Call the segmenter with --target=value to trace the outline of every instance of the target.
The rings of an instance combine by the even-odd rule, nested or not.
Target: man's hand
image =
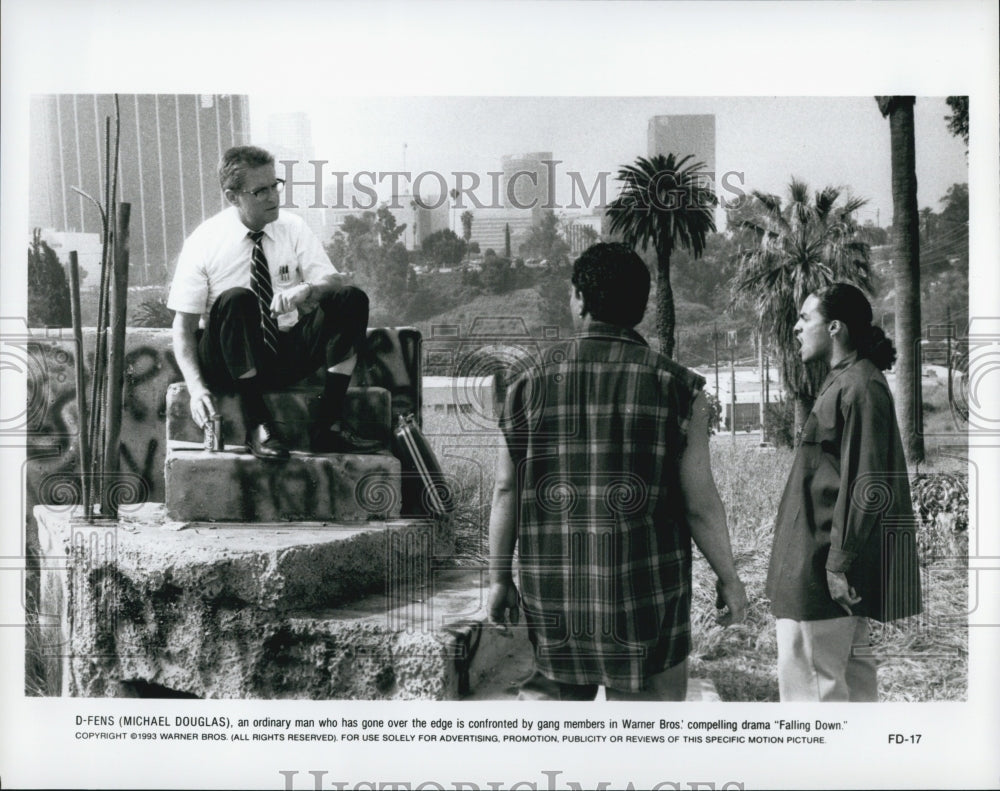
[[[502,633],[509,634],[506,625],[509,612],[509,621],[511,625],[517,625],[519,620],[519,612],[518,607],[519,597],[517,589],[512,580],[505,582],[495,582],[491,584],[488,600],[488,609],[490,621],[499,628]]]
[[[275,293],[270,306],[272,314],[276,316],[286,313],[302,305],[308,301],[314,288],[308,283],[301,283],[293,287]]]
[[[190,409],[193,419],[199,428],[204,428],[205,424],[213,417],[218,414],[210,392],[204,388],[194,388],[189,390],[190,394]]]
[[[826,573],[827,582],[831,598],[841,606],[848,615],[854,615],[851,608],[862,600],[855,590],[849,583],[845,573],[841,572],[835,572],[827,570]]]
[[[724,583],[721,579],[716,581],[716,608],[721,611],[716,617],[716,622],[720,625],[725,627],[737,623],[741,623],[745,620],[748,601],[744,586],[740,579],[737,577]]]

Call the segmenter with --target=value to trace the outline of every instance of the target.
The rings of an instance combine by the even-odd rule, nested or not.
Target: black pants
[[[258,392],[283,388],[295,383],[314,372],[322,365],[332,367],[360,349],[367,331],[369,300],[364,291],[347,285],[322,298],[313,312],[300,316],[298,323],[289,330],[279,332],[277,353],[273,353],[264,345],[257,297],[250,289],[236,288],[225,291],[217,298],[210,311],[208,327],[198,338],[198,361],[207,385],[212,391],[241,392],[251,383],[240,378],[253,368],[257,373],[251,386]]]

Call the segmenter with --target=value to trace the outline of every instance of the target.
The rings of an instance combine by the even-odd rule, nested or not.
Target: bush
[[[714,435],[721,424],[721,420],[723,412],[721,402],[714,394],[710,393],[706,389],[705,393],[709,408],[708,425],[708,432],[709,436]]]
[[[130,324],[137,327],[160,328],[168,328],[172,326],[174,312],[168,308],[165,301],[161,298],[143,300],[135,309]]]
[[[918,548],[921,564],[925,566],[937,559],[960,557],[966,557],[968,546],[968,488],[965,476],[947,473],[918,473],[911,481],[911,492],[914,513],[918,526]]]
[[[764,424],[765,438],[777,447],[793,448],[795,444],[794,403],[790,400],[780,399],[765,405]]]
[[[41,237],[41,229],[34,229],[28,253],[28,323],[30,327],[70,327],[72,323],[69,287],[66,274],[55,252]]]

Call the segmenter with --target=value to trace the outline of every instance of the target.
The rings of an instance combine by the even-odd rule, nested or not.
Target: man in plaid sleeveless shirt
[[[684,700],[686,694],[690,628],[692,538],[717,574],[722,624],[743,620],[747,598],[734,566],[724,512],[709,466],[708,413],[702,377],[654,351],[634,329],[644,315],[650,287],[649,271],[634,251],[620,244],[598,244],[586,250],[573,265],[571,304],[578,333],[572,341],[549,351],[510,386],[500,423],[506,441],[500,452],[490,528],[491,558],[490,618],[496,623],[515,622],[521,605],[534,649],[535,672],[520,688],[520,699],[592,700],[602,684],[608,699]],[[520,591],[515,587],[512,567],[517,545]]]

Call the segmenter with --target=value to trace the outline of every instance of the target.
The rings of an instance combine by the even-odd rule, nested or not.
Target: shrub
[[[28,323],[30,327],[69,327],[72,323],[69,287],[66,274],[55,252],[41,237],[41,229],[34,229],[28,253]]]
[[[937,559],[966,556],[968,547],[968,490],[967,481],[963,475],[946,473],[918,473],[911,481],[911,493],[914,513],[918,526],[918,549],[922,566],[927,565]]]
[[[708,432],[709,436],[714,435],[720,426],[723,411],[721,401],[713,394],[706,390],[705,393],[707,400],[709,409],[708,424]]]
[[[161,298],[143,300],[135,309],[130,326],[154,328],[168,328],[172,326],[173,318],[173,312],[167,306],[165,301]]]
[[[795,442],[794,413],[794,403],[790,400],[782,399],[774,402],[770,402],[765,406],[764,423],[765,437],[773,444],[778,447],[794,448]]]

